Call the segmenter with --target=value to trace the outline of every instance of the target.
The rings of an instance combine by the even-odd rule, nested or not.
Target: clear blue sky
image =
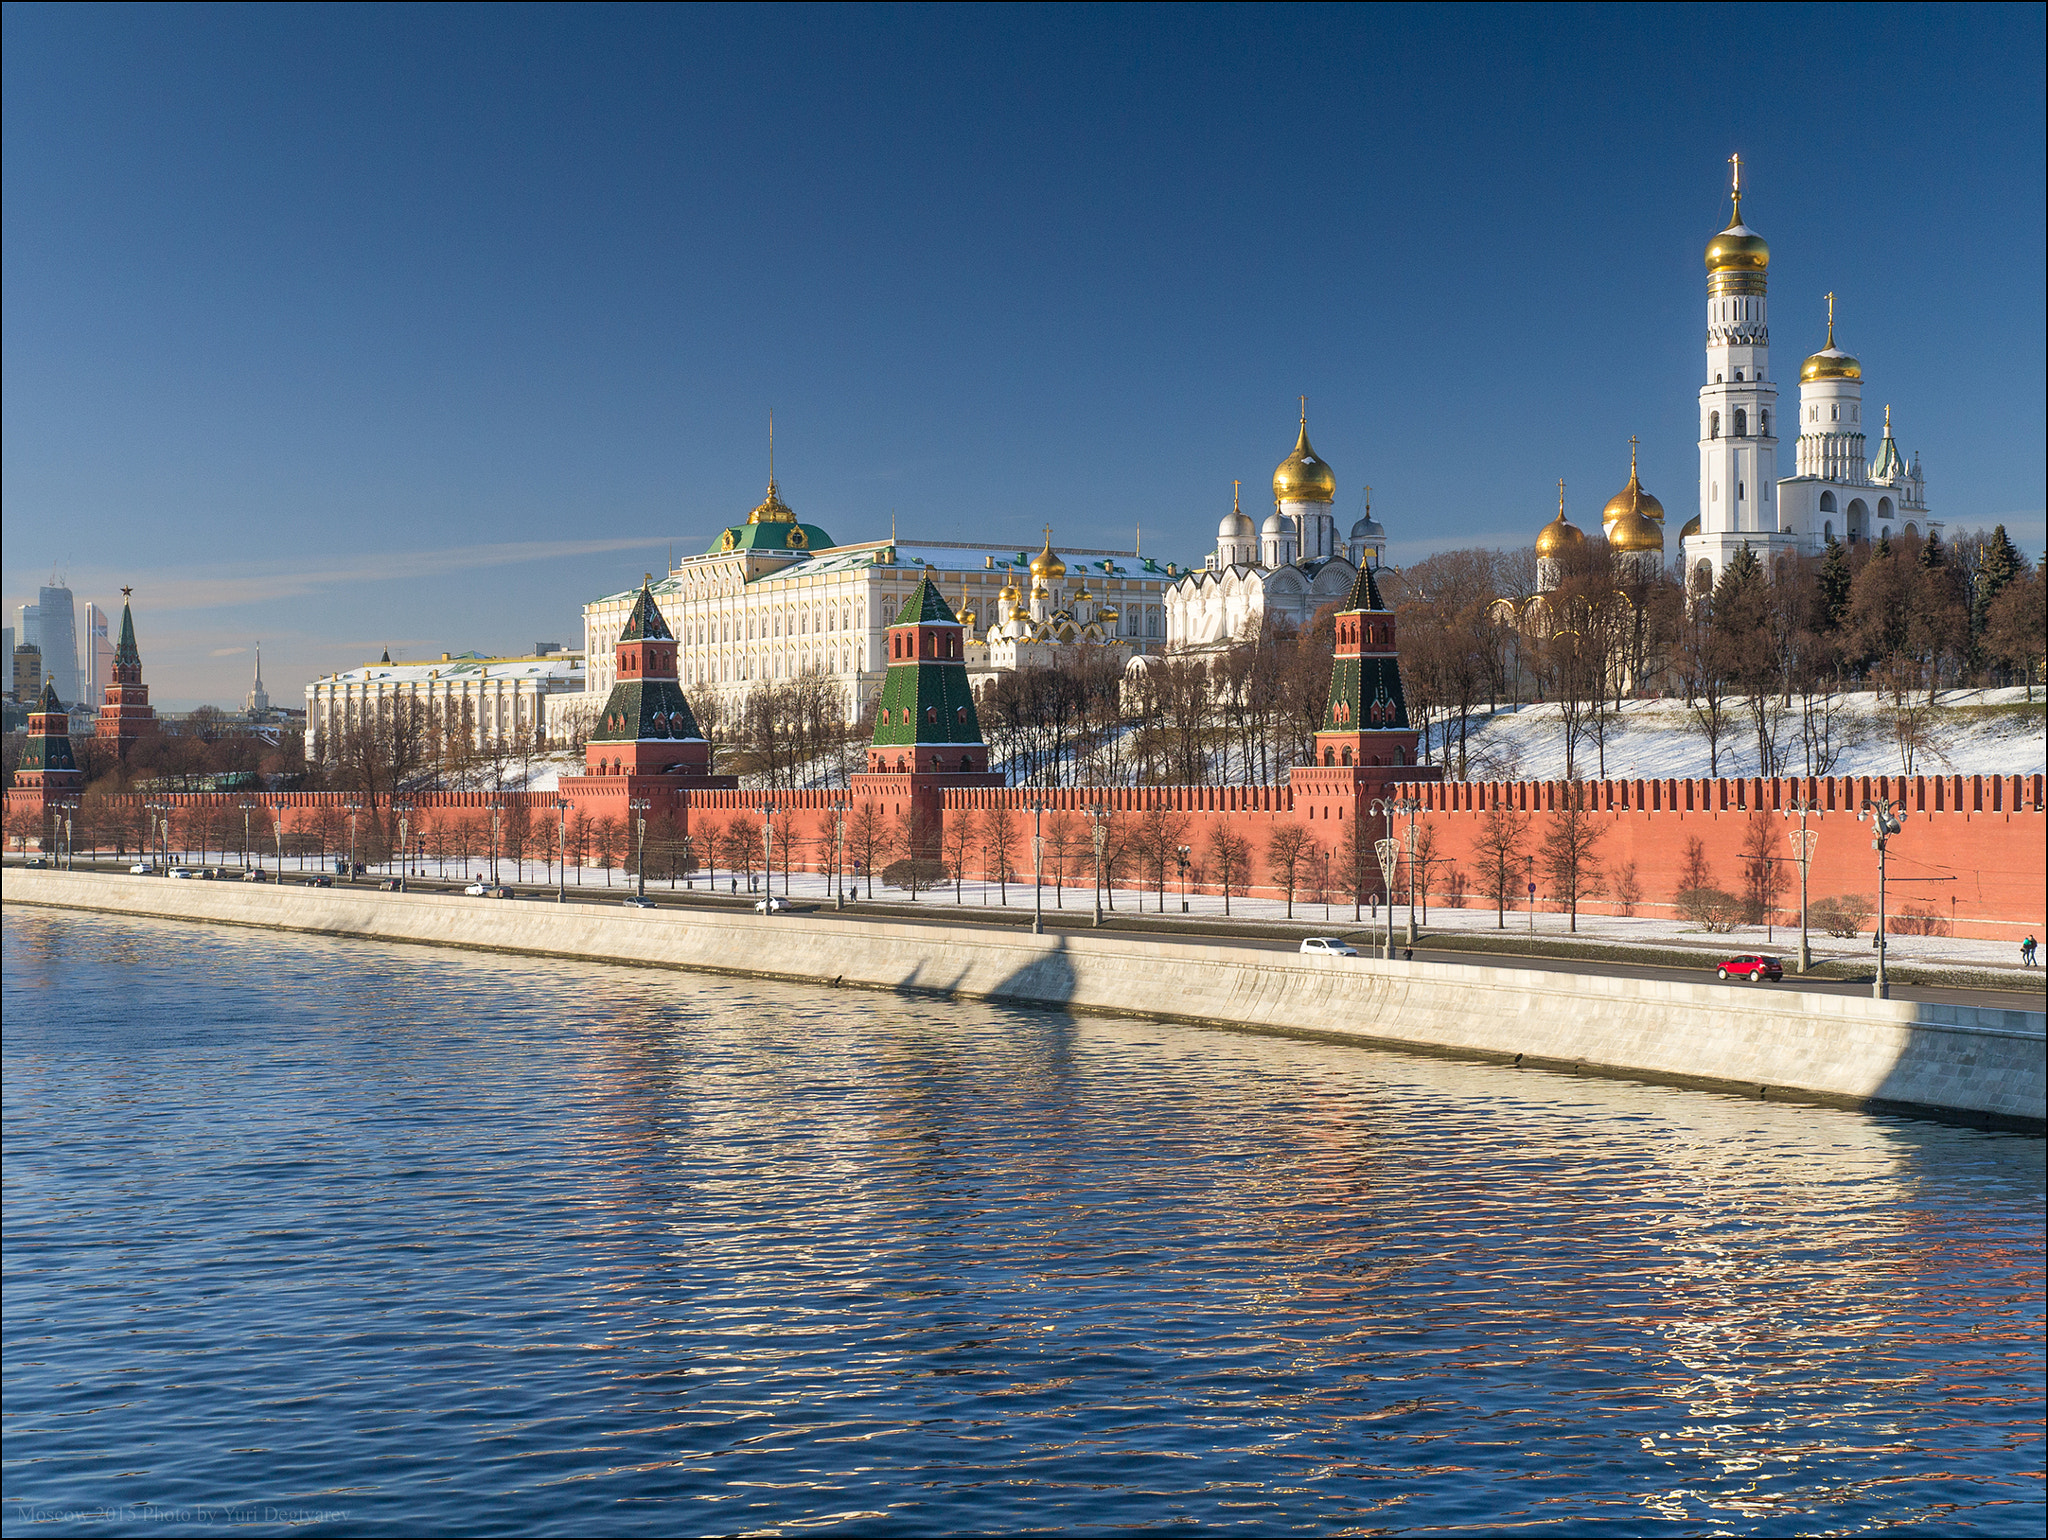
[[[83,601],[134,584],[150,679],[167,702],[238,696],[258,637],[274,695],[368,656],[578,641],[580,603],[704,542],[760,499],[771,405],[786,498],[840,540],[905,535],[1123,545],[1142,521],[1147,553],[1199,561],[1239,476],[1257,514],[1304,392],[1348,522],[1367,482],[1402,560],[1445,545],[1524,543],[1551,512],[1560,475],[1582,520],[1625,480],[1627,437],[1642,436],[1645,480],[1681,521],[1695,509],[1705,239],[1725,221],[1726,156],[1745,156],[1749,221],[1772,241],[1774,370],[1784,383],[1821,339],[1822,293],[1838,292],[1840,328],[1952,528],[2002,520],[2035,551],[2044,537],[2044,14],[2041,6],[1369,9],[178,8],[9,5],[4,12],[4,594],[12,606],[60,567]]]

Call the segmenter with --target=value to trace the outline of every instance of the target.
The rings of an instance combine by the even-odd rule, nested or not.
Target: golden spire
[[[1233,514],[1241,514],[1241,480],[1233,479]]]
[[[1631,435],[1629,441],[1631,448],[1631,482],[1636,481],[1638,474],[1637,464],[1639,440],[1637,436]]]
[[[1563,521],[1565,517],[1565,481],[1561,477],[1558,483],[1559,494],[1558,499],[1558,518]]]
[[[1834,310],[1835,294],[1831,291],[1825,296],[1827,307],[1827,337],[1825,348],[1831,349],[1835,348],[1834,331]]]
[[[1366,518],[1370,519],[1371,515],[1370,496],[1372,489],[1369,483],[1364,486],[1364,513]]]
[[[1891,423],[1890,418],[1891,408],[1890,404],[1885,405],[1884,426],[1884,436],[1888,438],[1891,436]]]
[[[1730,162],[1733,169],[1732,180],[1732,195],[1733,205],[1730,226],[1741,224],[1740,207],[1742,194],[1740,184],[1740,173],[1741,165],[1739,153],[1730,156]]]

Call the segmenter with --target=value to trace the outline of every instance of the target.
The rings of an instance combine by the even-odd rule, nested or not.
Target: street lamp
[[[158,801],[150,801],[143,805],[151,813],[149,843],[157,843],[161,838],[162,864],[168,865],[169,804]]]
[[[1809,827],[1809,818],[1821,817],[1823,810],[1806,792],[1800,792],[1782,812],[1785,818],[1790,819],[1797,813],[1800,827],[1787,832],[1799,872],[1800,888],[1800,940],[1796,968],[1802,974],[1809,970],[1811,963],[1808,920],[1809,869],[1812,851],[1818,839],[1818,831]]]
[[[1885,923],[1886,861],[1888,838],[1901,830],[1904,814],[1895,810],[1892,802],[1885,798],[1867,799],[1858,815],[1858,822],[1870,817],[1874,827],[1873,847],[1878,853],[1878,911],[1876,935],[1877,971],[1873,987],[1874,999],[1888,999],[1887,942]]]
[[[773,819],[778,809],[770,802],[763,805],[764,827],[764,856],[763,889],[765,896],[773,898],[773,864],[774,860]]]
[[[1092,839],[1094,859],[1094,910],[1093,927],[1100,928],[1104,923],[1102,891],[1103,885],[1103,862],[1106,839],[1106,822],[1110,811],[1100,803],[1089,805],[1088,814],[1092,821]]]
[[[490,851],[491,883],[494,888],[499,885],[499,874],[498,853],[500,832],[501,800],[493,796],[488,805],[491,816],[491,838]]]
[[[1182,886],[1182,914],[1189,914],[1188,878],[1192,846],[1179,844],[1176,848],[1176,859],[1178,864]]]
[[[1416,851],[1418,840],[1417,816],[1423,804],[1415,797],[1404,797],[1396,800],[1394,809],[1410,819],[1406,840],[1406,849],[1408,860],[1408,892],[1407,945],[1412,948],[1417,940],[1416,903]]]
[[[835,820],[834,883],[836,890],[835,907],[843,910],[845,906],[844,871],[845,817],[848,805],[843,799],[835,799],[831,806]]]
[[[249,869],[252,849],[252,839],[250,821],[251,813],[262,805],[254,800],[244,799],[239,804],[240,809],[244,812],[245,832],[243,851],[244,860],[243,865],[245,871]]]
[[[1391,912],[1394,902],[1391,873],[1393,869],[1381,848],[1382,844],[1393,845],[1393,820],[1401,810],[1400,799],[1374,798],[1366,803],[1366,812],[1377,820],[1384,822],[1387,832],[1387,839],[1374,841],[1374,849],[1382,871],[1384,895],[1388,911],[1388,956],[1391,957]]]
[[[71,871],[75,869],[73,857],[73,816],[80,804],[76,800],[64,799],[53,804],[53,809],[62,820],[64,829],[64,870]]]
[[[636,897],[638,901],[645,903],[645,850],[646,814],[652,803],[646,798],[630,798],[628,804],[629,809],[634,816],[637,840],[636,877]]]
[[[1391,881],[1399,859],[1399,843],[1390,837],[1374,841],[1374,849],[1387,891],[1386,920],[1385,959],[1391,960],[1393,937],[1393,903]]]
[[[343,805],[349,820],[349,854],[346,879],[352,881],[355,875],[355,867],[357,818],[362,809],[361,804],[351,801]]]
[[[287,802],[281,797],[273,800],[270,806],[273,821],[276,852],[276,880],[281,886],[282,880],[282,814]]]
[[[566,903],[566,815],[570,803],[558,797],[554,805],[558,813],[557,874],[558,882],[558,904]]]
[[[392,811],[397,819],[400,837],[398,851],[400,863],[406,875],[410,875],[411,867],[409,844],[409,828],[410,816],[415,809],[415,804],[408,799],[394,799],[391,805]]]
[[[1042,817],[1044,806],[1042,799],[1037,799],[1030,805],[1034,815],[1033,850],[1034,860],[1034,912],[1032,928],[1034,934],[1043,934],[1042,890],[1042,856],[1043,852]]]

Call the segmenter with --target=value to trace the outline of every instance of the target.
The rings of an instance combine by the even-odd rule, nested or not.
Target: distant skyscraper
[[[8,665],[11,670],[11,661],[16,643],[16,631],[13,626],[0,628],[0,659],[8,660]]]
[[[40,641],[38,626],[39,612],[38,605],[22,605],[17,607],[16,645],[39,645]]]
[[[83,648],[84,687],[83,702],[96,710],[103,703],[105,689],[110,682],[114,650],[109,634],[109,621],[106,612],[89,600],[85,606]]]
[[[46,586],[39,591],[38,614],[38,643],[42,650],[44,676],[66,707],[81,700],[74,601],[68,586]]]
[[[11,693],[17,702],[24,705],[34,705],[38,699],[42,684],[42,661],[39,651],[32,642],[16,645],[11,654]]]

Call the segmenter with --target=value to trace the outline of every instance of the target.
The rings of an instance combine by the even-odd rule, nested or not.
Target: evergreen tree
[[[1980,636],[1985,632],[1989,610],[2001,591],[2026,568],[2025,558],[2009,538],[2001,523],[1994,530],[1983,551],[1977,573],[1971,620],[1972,635]]]
[[[1946,566],[1946,554],[1940,542],[1938,532],[1930,530],[1919,552],[1919,565],[1924,569],[1938,569]]]
[[[1847,548],[1830,533],[1826,538],[1826,547],[1819,567],[1817,629],[1825,634],[1839,629],[1848,611],[1851,591],[1851,573]]]
[[[1873,554],[1875,559],[1888,560],[1893,555],[1888,534],[1881,533],[1879,538],[1875,545]]]
[[[1739,596],[1762,580],[1762,567],[1746,543],[1727,563],[1714,590],[1713,604],[1717,611],[1732,607]]]

